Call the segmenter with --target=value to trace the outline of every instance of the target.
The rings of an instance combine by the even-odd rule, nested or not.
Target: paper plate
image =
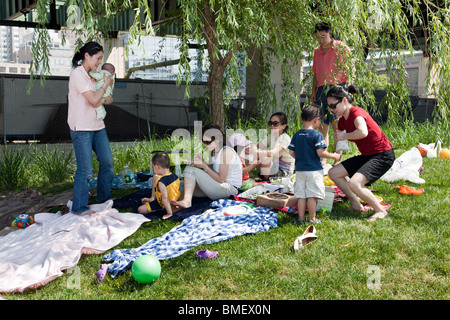
[[[232,206],[225,208],[224,215],[229,216],[234,216],[243,214],[247,213],[250,209],[251,208],[245,205],[234,205],[236,206]]]

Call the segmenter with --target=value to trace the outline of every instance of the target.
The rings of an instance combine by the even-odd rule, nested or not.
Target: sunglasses
[[[215,139],[214,135],[212,138],[211,136],[211,140],[207,141],[203,140],[202,142],[206,145],[210,145]]]
[[[342,98],[340,99],[336,102],[337,103],[331,104],[328,105],[330,109],[334,110],[334,108],[335,110],[337,106],[342,100]]]
[[[279,121],[268,121],[268,126],[273,126],[277,127],[279,125]]]

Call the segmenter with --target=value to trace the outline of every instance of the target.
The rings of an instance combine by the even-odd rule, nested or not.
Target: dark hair
[[[354,102],[353,95],[359,93],[359,91],[357,87],[353,85],[350,85],[347,89],[341,86],[337,85],[338,86],[333,86],[328,90],[327,94],[327,98],[330,97],[341,99],[345,97],[348,101],[350,104]]]
[[[287,132],[289,127],[287,126],[287,117],[285,113],[281,112],[277,112],[273,114],[272,114],[269,119],[270,119],[275,116],[279,118],[281,123],[279,124],[284,125],[286,125],[286,126],[283,131],[283,133],[285,133]]]
[[[322,117],[322,112],[321,107],[316,104],[308,104],[304,106],[301,113],[301,119],[304,121],[309,121],[313,120],[318,117]]]
[[[162,168],[166,169],[170,168],[170,159],[167,153],[163,152],[157,152],[152,158],[152,164],[160,166]]]
[[[202,127],[202,140],[204,135],[211,138],[213,140],[221,140],[222,146],[230,144],[226,142],[226,137],[224,133],[218,125],[213,123],[209,123]],[[211,152],[213,156],[215,154],[214,150]]]
[[[326,31],[324,32],[329,32],[330,30],[330,25],[327,23],[319,23],[315,25],[315,32]]]
[[[93,42],[88,42],[75,53],[73,58],[72,61],[72,67],[75,68],[79,66],[81,61],[84,59],[85,53],[87,53],[91,56],[92,56],[103,50],[103,48],[99,43],[95,42],[91,41]]]

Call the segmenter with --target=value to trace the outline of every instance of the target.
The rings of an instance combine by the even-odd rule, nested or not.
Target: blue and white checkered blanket
[[[162,236],[152,239],[140,247],[131,249],[117,249],[104,256],[104,260],[112,263],[108,265],[108,271],[114,277],[128,269],[137,258],[142,255],[151,255],[160,260],[170,259],[181,255],[185,252],[194,247],[203,244],[215,243],[241,235],[246,234],[256,233],[260,231],[267,231],[270,227],[275,228],[277,225],[277,214],[271,211],[266,207],[256,207],[243,214],[232,216],[225,215],[224,211],[226,207],[243,204],[244,203],[232,200],[221,199],[211,203],[211,209],[209,209],[202,214],[189,217],[184,220],[179,226],[175,227]]]

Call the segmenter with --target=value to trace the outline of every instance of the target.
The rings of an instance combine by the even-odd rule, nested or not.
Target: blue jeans
[[[322,107],[322,112],[323,116],[322,121],[325,124],[330,125],[332,120],[333,121],[339,119],[332,113],[328,107],[327,98],[327,93],[331,86],[321,86],[317,88],[316,93],[316,99],[315,103],[320,106]],[[341,86],[345,87],[347,85],[344,83],[338,85]]]
[[[97,187],[97,202],[103,202],[111,198],[111,187],[114,174],[112,155],[108,137],[105,129],[97,131],[70,131],[71,136],[75,152],[77,167],[74,180],[73,193],[73,198],[72,211],[78,213],[89,210],[88,202],[89,198],[89,194],[88,179],[92,178],[93,173],[92,158],[92,150],[96,153],[97,159],[99,163],[99,169]]]

